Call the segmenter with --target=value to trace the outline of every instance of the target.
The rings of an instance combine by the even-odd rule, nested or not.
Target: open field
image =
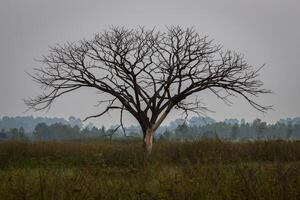
[[[300,199],[300,142],[275,141],[240,143],[223,142],[216,140],[193,142],[175,142],[159,141],[155,143],[152,156],[145,158],[140,141],[80,141],[58,142],[38,142],[34,143],[18,142],[0,142],[0,199],[123,199],[241,199]]]

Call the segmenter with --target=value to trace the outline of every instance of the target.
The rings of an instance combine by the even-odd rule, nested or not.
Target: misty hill
[[[176,119],[173,121],[172,121],[167,125],[159,127],[156,132],[157,133],[159,134],[164,132],[167,130],[172,131],[176,129],[179,126],[185,123],[189,125],[190,126],[200,126],[200,127],[215,123],[217,121],[209,117],[193,117],[191,118],[186,120],[182,119]],[[134,134],[135,133],[141,133],[141,128],[137,125],[130,125],[130,126],[125,128],[126,133]]]
[[[0,118],[0,130],[3,129],[8,130],[14,128],[18,128],[23,127],[26,133],[32,133],[37,125],[41,123],[46,123],[44,124],[50,125],[58,123],[62,124],[69,125],[72,127],[77,126],[82,129],[83,124],[81,120],[72,116],[67,119],[61,118],[38,117],[28,116],[23,116],[11,117],[5,116],[2,118]]]
[[[293,136],[300,137],[299,126],[300,128],[300,117],[281,119],[277,122],[273,124],[268,124],[258,119],[246,124],[244,119],[240,120],[236,119],[226,119],[222,122],[218,122],[210,117],[192,117],[186,120],[182,119],[178,119],[171,121],[168,125],[162,126],[156,131],[156,137],[162,136],[167,137],[192,138],[206,137],[206,135],[214,137],[216,134],[220,137],[225,138],[229,138],[236,137],[233,135],[238,135],[238,137],[249,138],[258,137],[258,133],[268,138],[272,137],[281,138],[289,135],[289,137]],[[12,134],[15,130],[11,130],[23,128],[27,136],[31,136],[37,126],[41,124],[48,126],[50,126],[45,128],[61,134],[64,132],[69,133],[66,135],[71,135],[72,128],[82,135],[89,136],[110,135],[110,132],[116,129],[117,125],[109,127],[101,127],[100,129],[96,127],[91,123],[84,126],[82,122],[79,118],[71,117],[67,119],[61,118],[37,117],[28,116],[20,117],[6,117],[0,118],[0,131]],[[132,125],[125,127],[125,134],[133,137],[142,137],[142,131],[138,125]],[[120,127],[113,136],[116,137],[122,137],[125,135]],[[63,129],[65,131],[56,131]],[[60,138],[59,136],[55,136],[55,138]]]
[[[255,120],[251,122],[247,122],[243,119],[240,120],[236,119],[226,119],[223,121],[219,122],[209,117],[193,117],[186,120],[181,119],[177,119],[171,122],[167,125],[160,127],[156,132],[155,138],[188,139],[210,138],[214,138],[216,137],[226,139],[258,139],[256,138],[265,139],[296,139],[300,138],[300,118],[293,118],[281,119],[273,124],[268,124],[259,119],[255,119]],[[136,137],[137,136],[141,137],[142,132],[139,126],[133,126],[125,127],[126,134]],[[121,136],[123,135],[122,130],[118,130],[118,134]]]
[[[294,117],[296,118],[291,118],[281,119],[277,122],[282,123],[286,125],[290,124],[293,125],[300,125],[300,117]]]

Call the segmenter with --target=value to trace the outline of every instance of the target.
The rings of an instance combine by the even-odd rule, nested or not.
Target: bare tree
[[[44,89],[44,93],[32,99],[24,100],[28,107],[36,111],[49,108],[54,100],[67,93],[84,88],[93,88],[109,95],[111,99],[99,102],[107,105],[103,111],[86,118],[87,119],[101,116],[111,110],[120,110],[120,127],[124,127],[122,121],[124,112],[130,113],[140,124],[144,137],[143,141],[147,152],[151,152],[154,133],[172,109],[178,109],[187,114],[191,112],[201,114],[205,109],[196,95],[200,91],[209,90],[226,103],[231,103],[228,97],[237,95],[241,96],[257,110],[264,112],[271,107],[263,106],[252,100],[260,94],[268,93],[271,91],[262,88],[263,83],[258,79],[260,67],[256,69],[247,63],[241,55],[228,50],[223,51],[221,45],[214,45],[212,40],[208,40],[208,36],[202,37],[192,28],[172,27],[167,28],[166,32],[160,32],[153,29],[149,30],[143,28],[129,29],[118,27],[113,27],[108,30],[98,34],[91,40],[82,40],[78,42],[55,46],[50,48],[50,54],[40,60],[44,67],[34,69],[36,73],[30,75]]]

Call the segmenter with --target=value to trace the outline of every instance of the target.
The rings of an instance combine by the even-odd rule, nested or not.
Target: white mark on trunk
[[[148,154],[151,154],[153,142],[153,130],[152,128],[148,128],[146,131],[145,137],[144,138],[144,142],[146,150]]]

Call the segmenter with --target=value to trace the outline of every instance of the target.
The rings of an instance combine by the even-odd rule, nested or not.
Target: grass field
[[[57,142],[37,142],[33,143],[21,142],[0,142],[0,199],[81,199],[198,199],[300,199],[300,142],[276,141],[266,141],[242,143],[234,143],[215,140],[193,142],[175,142],[159,141],[155,143],[152,155],[148,157],[144,155],[140,141],[79,141]]]

